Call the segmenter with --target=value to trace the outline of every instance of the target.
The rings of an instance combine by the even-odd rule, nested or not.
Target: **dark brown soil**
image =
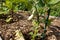
[[[3,40],[10,40],[11,37],[13,40],[14,40],[15,31],[19,29],[20,29],[24,36],[26,40],[30,40],[30,37],[28,33],[31,31],[31,27],[33,27],[32,22],[33,21],[28,21],[27,18],[28,18],[30,14],[24,11],[20,11],[15,14],[13,14],[13,22],[11,23],[6,23],[4,20],[0,19],[0,36],[1,36]],[[47,33],[47,35],[45,40],[60,40],[60,19],[55,19],[47,29],[46,35]],[[40,32],[43,32],[43,30],[40,30]],[[42,26],[44,24],[39,24]]]

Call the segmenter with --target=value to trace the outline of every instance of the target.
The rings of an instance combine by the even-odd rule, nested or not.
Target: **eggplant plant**
[[[48,8],[44,10],[46,10],[45,12],[46,16],[45,17],[45,21],[44,32],[41,34],[43,35],[42,40],[44,40],[44,39],[46,35],[47,34],[45,34],[47,30],[46,29],[49,24],[49,18],[51,10],[52,5],[54,5],[59,2],[60,2],[60,0],[47,0],[49,1],[44,1],[44,3],[46,7],[45,8],[47,7]],[[47,10],[47,9],[48,9],[49,10]]]
[[[40,12],[40,14],[42,13],[42,14],[45,14],[45,21],[44,22],[45,22],[44,31],[41,35],[42,40],[44,40],[45,37],[46,36],[46,32],[47,30],[46,30],[47,26],[49,26],[49,16],[50,16],[50,12],[51,12],[52,6],[53,6],[57,4],[60,2],[60,0],[33,0],[34,3],[32,8],[32,13],[31,16],[28,18],[28,20],[31,20],[35,16],[37,17],[38,26],[37,27],[38,27],[40,22],[39,21],[40,19],[39,19],[39,12]],[[41,9],[38,8],[42,8],[43,9],[42,12]],[[36,40],[33,38],[33,40]],[[35,29],[35,30],[37,30]],[[36,32],[37,33],[37,32]],[[36,35],[36,34],[35,34]],[[34,35],[33,35],[34,36]],[[36,36],[35,37],[36,37]]]

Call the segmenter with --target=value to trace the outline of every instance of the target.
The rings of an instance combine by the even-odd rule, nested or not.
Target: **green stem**
[[[37,18],[38,26],[39,24],[39,14],[37,12],[37,16],[36,14]]]
[[[42,40],[45,40],[46,34],[47,29],[46,31],[46,29],[48,25],[49,17],[50,13],[50,9],[48,10],[46,15],[47,15],[45,20],[45,24],[44,31],[42,34],[43,37]]]
[[[48,23],[50,12],[50,8],[47,12],[46,20],[45,21],[45,25],[44,30],[45,28],[44,33],[47,33],[45,32],[46,30],[47,25],[48,27]]]
[[[36,10],[36,14],[37,20],[38,26],[39,24],[39,14],[37,10],[38,10],[36,6],[35,5]]]

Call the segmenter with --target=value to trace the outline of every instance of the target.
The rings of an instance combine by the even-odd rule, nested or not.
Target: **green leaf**
[[[5,4],[9,9],[12,8],[12,3],[13,2],[9,1],[6,0]]]
[[[55,4],[59,2],[60,0],[51,0],[47,3],[50,4]]]
[[[33,35],[33,32],[28,33],[31,35]]]

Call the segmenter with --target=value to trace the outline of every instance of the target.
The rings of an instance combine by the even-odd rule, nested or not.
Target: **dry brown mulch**
[[[23,32],[22,33],[26,34],[27,33],[31,30],[29,30],[31,26],[32,28],[32,24],[30,20],[29,22],[27,19],[29,15],[30,14],[26,14],[28,13],[23,11],[22,12],[20,11],[19,13],[13,14],[12,13],[13,17],[13,21],[15,22],[11,23],[7,23],[3,20],[0,19],[0,35],[2,36],[3,40],[9,40],[11,37],[12,39],[15,33],[14,32],[19,29]]]
[[[3,20],[0,20],[0,34],[3,39],[4,40],[10,40],[11,37],[13,40],[14,40],[14,38],[15,32],[14,34],[15,30],[16,30],[20,29],[24,35],[26,39],[26,40],[29,39],[30,40],[29,37],[28,33],[31,31],[31,27],[33,27],[32,22],[33,21],[28,21],[27,18],[28,18],[30,14],[27,14],[29,13],[22,11],[24,12],[21,11],[16,14],[12,14],[15,15],[13,17],[13,21],[15,22],[11,23],[7,23]],[[55,40],[53,39],[58,40],[60,40],[60,19],[57,19],[53,21],[51,26],[47,28],[47,33],[46,33],[48,36],[47,35],[46,40]],[[41,31],[42,31],[42,30],[41,29]]]

